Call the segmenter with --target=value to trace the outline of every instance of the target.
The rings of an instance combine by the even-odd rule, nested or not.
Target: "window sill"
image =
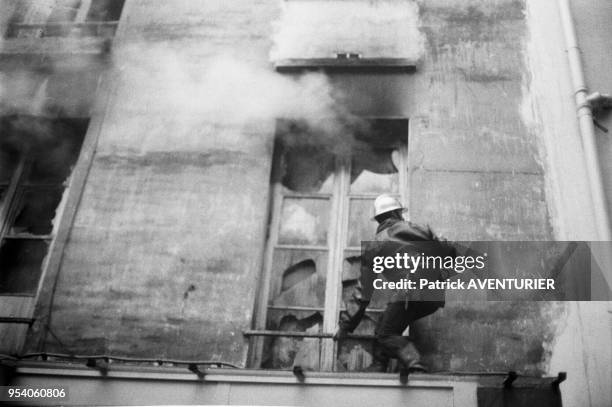
[[[84,363],[71,363],[51,361],[16,361],[16,375],[88,377],[89,378],[102,377],[106,379],[191,381],[202,382],[264,383],[275,384],[345,385],[402,386],[399,380],[399,375],[394,373],[334,372],[325,372],[305,371],[306,380],[301,383],[291,371],[278,370],[216,368],[209,368],[199,367],[203,374],[200,378],[185,367],[173,366],[140,366],[120,364],[111,364],[107,371],[103,372],[98,369],[86,367]],[[410,386],[427,387],[452,387],[452,383],[457,381],[474,382],[478,380],[478,376],[470,375],[457,376],[451,375],[429,374],[414,373],[410,375]],[[503,374],[499,378],[503,380]]]
[[[286,370],[245,369],[209,367],[211,368],[200,367],[200,377],[185,366],[152,366],[115,363],[108,365],[108,370],[102,371],[95,367],[88,367],[83,363],[55,361],[30,361],[23,360],[15,362],[2,361],[3,364],[14,363],[17,375],[85,377],[91,378],[100,377],[107,379],[184,381],[287,384],[379,386],[386,387],[390,386],[441,387],[453,387],[455,383],[467,382],[482,385],[502,385],[508,374],[501,372],[465,372],[431,373],[411,373],[407,384],[401,384],[398,373],[336,372],[305,371],[305,380],[301,383],[292,371]],[[527,387],[553,383],[557,378],[553,377],[519,376],[512,384],[516,387]]]

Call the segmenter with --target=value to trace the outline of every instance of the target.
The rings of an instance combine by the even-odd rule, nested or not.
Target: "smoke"
[[[269,122],[281,118],[295,120],[302,123],[313,143],[326,143],[335,148],[350,145],[352,131],[368,126],[347,109],[346,97],[323,73],[309,73],[297,76],[277,74],[268,63],[264,65],[232,54],[195,55],[188,50],[174,49],[167,43],[116,43],[109,60],[88,61],[78,69],[93,69],[94,64],[103,65],[112,73],[111,85],[114,89],[110,109],[115,113],[108,120],[115,129],[107,136],[118,151],[127,148],[133,151],[195,149],[210,145],[204,141],[216,128],[243,127],[250,123]],[[350,0],[340,2],[304,1],[283,2],[281,18],[276,22],[271,55],[273,59],[297,57],[302,58],[334,56],[336,52],[358,52],[364,57],[400,57],[418,59],[423,52],[424,40],[419,30],[418,5],[411,0],[388,0],[369,2]],[[50,117],[70,114],[75,108],[75,101],[94,100],[92,88],[70,83],[71,76],[63,76],[65,94],[52,95],[49,89],[57,81],[56,69],[75,72],[75,67],[59,66],[54,62],[45,72],[14,72],[9,76],[0,76],[0,114],[15,113]],[[127,109],[140,110],[131,120]],[[86,96],[70,94],[84,91]],[[149,121],[137,119],[149,116]]]
[[[368,1],[350,0],[338,2],[329,2],[317,0],[299,0],[282,2],[282,15],[275,25],[274,46],[271,52],[272,60],[291,58],[312,58],[333,57],[338,53],[354,52],[360,54],[364,57],[388,57],[405,58],[417,60],[423,55],[425,47],[425,38],[419,29],[419,10],[416,2],[409,0],[394,0]]]
[[[330,86],[327,77],[321,74],[307,74],[295,79],[277,74],[269,68],[254,66],[229,55],[218,55],[201,64],[194,64],[177,52],[168,48],[161,48],[142,50],[133,47],[116,55],[114,59],[121,72],[125,74],[126,79],[143,98],[142,102],[154,109],[167,109],[171,111],[194,112],[211,115],[221,122],[232,122],[254,120],[282,116],[301,116],[305,118],[319,118],[324,115],[332,115],[338,112],[338,102],[343,97]]]
[[[48,82],[42,76],[26,72],[20,72],[10,75],[0,73],[0,147],[7,153],[15,154],[20,151],[27,151],[39,145],[45,145],[49,140],[51,133],[47,121],[34,119],[48,116],[49,110],[46,103],[45,90]]]
[[[81,123],[86,123],[89,109],[88,103],[81,103],[86,97],[87,87],[81,87],[79,81],[61,84],[56,83],[55,71],[50,65],[43,69],[17,69],[0,72],[0,149],[5,157],[19,155],[20,153],[43,154],[51,159],[54,155],[59,165],[71,148],[75,132],[83,134],[85,130]],[[64,75],[70,78],[74,76]],[[81,97],[76,96],[77,92]]]
[[[342,138],[350,135],[346,128],[359,126],[361,121],[345,108],[345,95],[331,84],[329,78],[321,73],[308,73],[298,76],[288,76],[277,73],[269,65],[263,66],[226,54],[209,57],[203,63],[167,47],[144,48],[136,43],[115,51],[113,58],[116,70],[121,78],[121,93],[130,95],[129,104],[149,112],[156,112],[168,116],[177,115],[181,117],[180,129],[167,137],[163,143],[167,145],[170,137],[174,148],[197,147],[198,143],[190,134],[200,134],[194,137],[206,137],[194,129],[202,128],[202,124],[212,122],[221,127],[240,127],[254,123],[286,119],[296,120],[308,127],[311,133],[310,142],[324,142],[333,138],[335,145],[342,145]],[[144,140],[149,149],[163,148],[156,139]]]
[[[4,115],[13,113],[17,113],[39,115],[45,115],[47,110],[46,95],[46,90],[48,83],[48,79],[43,75],[23,71],[21,72],[14,72],[9,74],[0,72],[0,114]]]

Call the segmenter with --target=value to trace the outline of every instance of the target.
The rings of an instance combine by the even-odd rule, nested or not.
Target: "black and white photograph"
[[[0,406],[209,406],[612,407],[612,0],[0,0]]]

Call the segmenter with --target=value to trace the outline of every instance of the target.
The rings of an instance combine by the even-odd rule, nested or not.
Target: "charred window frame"
[[[0,117],[0,125],[3,138],[0,144],[0,256],[0,295],[35,297],[49,247],[56,233],[54,221],[57,217],[72,169],[78,159],[89,119],[48,118],[25,115],[9,115]]]
[[[87,37],[110,37],[114,36],[126,0],[55,0],[51,6],[47,3],[35,1],[27,1],[19,2],[15,8],[7,30],[4,34],[4,38],[24,38],[82,36]]]
[[[297,365],[314,370],[364,370],[371,362],[371,341],[355,339],[335,343],[323,334],[333,333],[343,308],[343,298],[350,297],[357,284],[361,240],[372,239],[376,224],[371,221],[373,201],[381,193],[392,193],[406,201],[408,182],[407,166],[408,120],[403,118],[364,118],[357,124],[344,129],[333,138],[297,121],[278,120],[271,181],[272,195],[262,283],[255,319],[256,329],[263,331],[277,331],[278,335],[252,338],[250,364],[257,368],[284,369]],[[356,333],[372,335],[375,321],[384,304],[384,299],[374,298],[367,314]],[[288,331],[315,334],[312,338],[285,337],[281,334]]]

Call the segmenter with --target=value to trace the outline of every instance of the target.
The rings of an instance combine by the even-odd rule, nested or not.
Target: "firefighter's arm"
[[[371,296],[373,292],[373,283],[374,277],[372,272],[369,268],[367,262],[362,262],[361,273],[359,283],[350,299],[345,303],[346,311],[340,314],[339,326],[333,338],[336,340],[344,338],[347,334],[354,331],[361,321],[370,302]]]
[[[354,331],[361,321],[369,304],[370,301],[357,298],[354,298],[357,308],[356,312],[352,313],[348,312],[348,306],[346,312],[341,313],[340,318],[339,325],[337,330],[333,337],[334,340],[342,339],[347,336],[348,333],[352,333]]]
[[[442,253],[446,256],[456,257],[459,253],[455,244],[448,241],[445,237],[435,234],[428,225],[429,232],[431,235],[432,240],[436,241],[440,246]]]

